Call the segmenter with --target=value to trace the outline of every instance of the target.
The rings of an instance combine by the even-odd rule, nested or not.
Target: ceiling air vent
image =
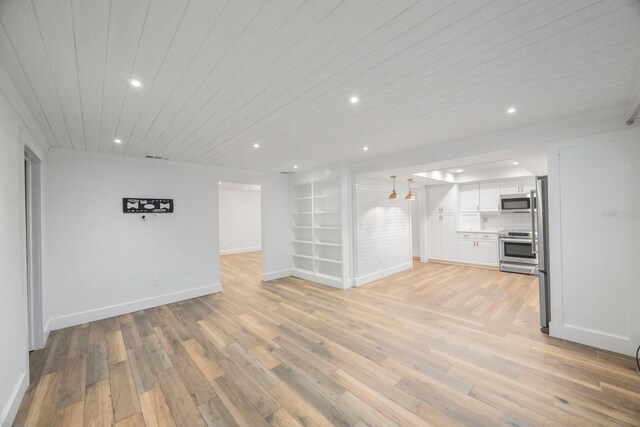
[[[289,171],[282,171],[280,172],[281,174],[290,175],[295,174],[295,172]]]
[[[161,156],[156,156],[146,155],[145,158],[160,160],[168,160],[168,158],[160,157]]]

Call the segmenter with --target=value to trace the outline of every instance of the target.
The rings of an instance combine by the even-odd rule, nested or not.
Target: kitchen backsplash
[[[492,231],[505,230],[531,230],[531,216],[527,213],[511,213],[509,214],[481,214],[480,219],[480,226],[482,230]]]

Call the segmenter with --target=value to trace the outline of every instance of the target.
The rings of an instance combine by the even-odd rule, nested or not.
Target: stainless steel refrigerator
[[[545,333],[549,333],[550,311],[550,280],[549,273],[548,210],[548,176],[541,176],[536,178],[536,190],[532,191],[532,198],[535,198],[535,209],[531,210],[532,231],[533,241],[533,249],[537,255],[538,263],[537,269],[539,280],[540,313],[541,331]]]

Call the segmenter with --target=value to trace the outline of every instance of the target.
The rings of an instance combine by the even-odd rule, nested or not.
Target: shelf
[[[317,226],[314,228],[319,229],[324,229],[339,230],[342,228],[340,227],[327,227]]]
[[[294,199],[296,200],[308,200],[313,198],[313,196],[305,196],[303,197],[298,197]]]
[[[298,214],[311,214],[314,212],[309,211],[307,212],[293,212],[291,213],[295,215]]]
[[[313,259],[313,257],[308,255],[295,254],[294,252],[293,256],[295,257],[307,259]]]
[[[292,228],[299,229],[311,229],[314,227],[308,226],[292,226]]]
[[[342,264],[342,261],[325,258],[316,257],[315,259],[319,261],[327,262],[332,263],[338,264]]]
[[[315,244],[320,245],[327,246],[340,247],[343,245],[340,243],[335,243],[321,242],[317,242],[316,240]]]
[[[299,243],[310,244],[314,243],[312,241],[300,240],[295,240],[294,238],[293,243]]]
[[[319,214],[337,214],[341,212],[339,211],[317,211],[314,213]]]
[[[336,193],[333,193],[335,194],[330,194],[318,195],[312,197],[314,198],[322,198],[338,196],[340,194]]]
[[[316,273],[317,276],[325,279],[338,281],[342,281],[342,278],[337,276],[330,275],[322,273]]]
[[[297,272],[299,273],[313,275],[313,271],[300,268],[293,267],[292,270],[293,272]]]

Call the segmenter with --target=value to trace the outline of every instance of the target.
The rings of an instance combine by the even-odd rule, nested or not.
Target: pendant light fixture
[[[391,176],[393,184],[393,190],[389,197],[390,200],[396,200],[398,197],[395,186],[395,180],[397,176]]]
[[[405,196],[405,200],[411,201],[415,200],[415,197],[412,191],[411,185],[413,181],[412,177],[407,179],[408,183],[408,193],[406,197]]]

